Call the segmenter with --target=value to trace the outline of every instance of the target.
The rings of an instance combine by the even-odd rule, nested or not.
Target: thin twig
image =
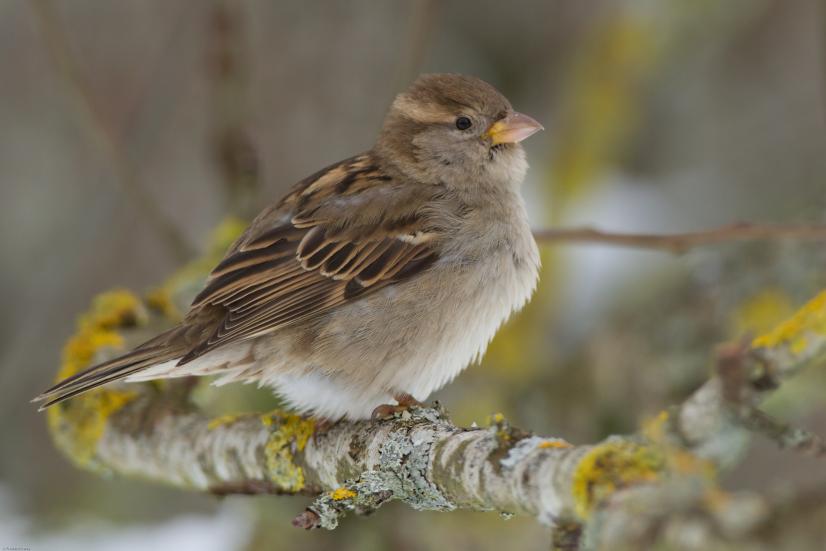
[[[591,228],[556,228],[534,230],[534,236],[539,243],[546,244],[575,243],[614,245],[636,248],[661,250],[678,254],[699,246],[741,241],[770,241],[786,239],[807,240],[826,240],[826,225],[811,224],[801,225],[767,225],[747,223],[737,223],[706,230],[692,232],[667,234],[619,233],[608,232]]]
[[[813,457],[826,458],[826,442],[818,435],[804,429],[792,426],[773,417],[758,408],[750,408],[747,414],[740,417],[740,422],[747,428],[765,436],[776,442],[781,448],[792,449]]]
[[[778,388],[780,381],[774,381],[767,386],[766,379],[771,377],[758,355],[750,357],[751,349],[746,341],[724,345],[719,348],[716,355],[716,370],[721,382],[721,397],[724,404],[740,425],[753,432],[761,434],[774,441],[783,449],[792,449],[813,457],[826,457],[826,442],[818,435],[776,419],[759,408],[757,404],[765,390]]]
[[[181,90],[180,81],[182,73],[180,63],[181,42],[185,40],[190,25],[197,20],[194,13],[200,6],[193,4],[183,4],[171,18],[172,22],[163,39],[157,41],[160,45],[157,49],[143,74],[143,83],[138,84],[136,92],[125,109],[123,119],[118,129],[118,135],[122,136],[124,150],[127,151],[134,166],[142,166],[149,155],[151,147],[157,147],[160,141],[156,138],[174,118],[175,112],[182,102],[170,100],[169,90]]]
[[[237,3],[222,0],[214,3],[209,10],[206,46],[206,75],[210,86],[211,146],[215,162],[221,174],[229,199],[229,212],[242,217],[254,216],[254,200],[259,188],[259,157],[248,131],[249,114],[246,93],[248,78],[248,57],[245,50],[245,24],[241,10]]]
[[[68,38],[50,0],[33,0],[30,4],[51,60],[63,79],[69,92],[82,115],[82,119],[89,127],[91,135],[97,140],[99,145],[111,159],[124,189],[134,201],[152,227],[164,235],[164,241],[180,262],[194,257],[194,251],[177,227],[162,213],[155,201],[140,185],[123,152],[117,137],[107,122],[104,115],[98,108],[87,83],[84,79],[77,63],[72,55]]]
[[[397,80],[397,89],[404,88],[420,73],[430,44],[430,40],[440,6],[435,0],[418,0],[411,4],[411,12],[408,19],[407,40],[406,46],[399,61]]]
[[[818,44],[816,49],[819,53],[818,60],[818,82],[820,90],[819,96],[820,100],[821,123],[826,124],[826,5],[822,2],[816,2],[814,9],[817,13],[819,23],[818,27],[819,31],[816,38]]]

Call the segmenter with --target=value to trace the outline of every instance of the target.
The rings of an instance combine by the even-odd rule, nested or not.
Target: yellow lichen
[[[731,335],[736,336],[761,334],[768,331],[778,323],[793,313],[793,305],[787,293],[780,289],[772,287],[763,290],[745,300],[732,312],[729,324]]]
[[[303,450],[315,430],[315,421],[292,414],[275,411],[261,416],[262,425],[273,429],[265,446],[265,452],[269,477],[278,488],[286,492],[297,492],[303,489],[305,482],[303,468],[295,462],[294,452]]]
[[[187,290],[193,289],[194,285],[199,286],[203,280],[204,276],[220,261],[229,246],[234,242],[247,226],[247,222],[235,217],[227,217],[213,231],[210,237],[207,252],[201,257],[190,262],[180,269],[147,295],[147,303],[160,311],[169,318],[174,320],[180,318],[180,313],[175,305],[173,298],[188,294]]]
[[[669,411],[663,410],[654,417],[642,424],[642,435],[653,444],[657,445],[663,456],[669,472],[685,475],[699,475],[706,479],[713,479],[716,475],[716,470],[711,462],[703,459],[677,446],[673,441],[669,441],[667,424],[670,418]]]
[[[162,314],[167,318],[171,320],[180,320],[181,313],[172,300],[170,288],[163,286],[151,290],[145,295],[145,299],[148,306],[156,310]]]
[[[139,298],[129,291],[124,289],[116,289],[98,295],[94,298],[91,310],[80,319],[81,327],[85,326],[100,329],[113,329],[136,324],[147,319],[141,305]]]
[[[489,416],[487,420],[490,426],[497,428],[496,434],[497,438],[500,442],[509,442],[512,438],[511,432],[504,415],[498,412]]]
[[[230,216],[226,218],[212,231],[209,242],[210,253],[215,254],[223,254],[228,247],[240,236],[247,226],[248,222],[239,218]]]
[[[340,487],[330,493],[331,498],[335,501],[338,501],[355,497],[357,493],[345,487]]]
[[[663,410],[654,417],[643,423],[642,434],[649,440],[655,443],[662,444],[665,439],[666,428],[665,426],[669,419],[669,415],[668,411]]]
[[[88,328],[79,330],[64,346],[63,359],[55,380],[56,382],[73,375],[88,367],[97,352],[104,347],[117,349],[123,346],[123,337],[115,331],[101,328],[92,329]]]
[[[582,519],[587,518],[595,506],[618,490],[636,484],[655,481],[663,474],[665,467],[665,459],[661,451],[655,447],[629,442],[615,441],[597,445],[580,460],[573,477],[573,494],[576,512]]]
[[[56,379],[61,380],[77,373],[91,364],[102,349],[123,347],[123,338],[115,329],[144,322],[146,316],[137,297],[128,291],[116,290],[97,295],[90,310],[79,318],[75,335],[69,339],[64,347],[61,366]],[[97,444],[103,434],[108,418],[134,398],[136,393],[103,387],[95,389],[73,399],[50,408],[47,413],[48,424],[56,443],[75,463],[83,467],[92,467]]]
[[[56,443],[76,465],[86,468],[95,468],[94,458],[98,442],[103,435],[107,422],[111,415],[133,400],[137,393],[125,391],[98,390],[92,391],[88,395],[49,409],[47,414],[49,426]]]
[[[538,448],[544,449],[549,448],[569,448],[573,446],[566,441],[561,439],[550,439],[542,442],[538,444]]]
[[[147,310],[137,296],[127,290],[115,290],[95,296],[90,310],[78,319],[77,330],[64,347],[61,365],[56,378],[62,380],[83,370],[99,359],[99,353],[105,348],[120,349],[125,345],[119,330],[126,327],[145,324],[148,316]],[[135,397],[137,393],[102,387],[50,408],[47,413],[48,423],[56,444],[76,463],[83,467],[93,467],[95,450],[110,416]],[[218,261],[226,249],[242,232],[247,223],[239,219],[229,217],[218,226],[211,237],[208,253],[177,272],[161,286],[146,295],[146,305],[160,312],[168,319],[175,321],[181,317],[173,300],[202,282],[204,276]]]
[[[752,341],[752,348],[775,348],[779,346],[786,346],[795,355],[799,354],[808,348],[809,340],[812,336],[826,336],[826,290],[812,299],[787,320],[781,323],[769,332],[759,336]]]
[[[558,132],[566,138],[556,149],[552,167],[554,214],[558,214],[574,199],[600,183],[599,174],[611,165],[638,123],[640,89],[659,58],[659,42],[654,40],[657,30],[652,28],[649,21],[630,11],[617,10],[611,17],[606,18],[585,37],[571,66],[571,73],[566,80],[568,88],[563,91],[564,115],[559,122]]]
[[[207,430],[213,430],[220,427],[230,425],[238,420],[244,415],[240,414],[226,414],[214,418],[209,421],[207,425]]]

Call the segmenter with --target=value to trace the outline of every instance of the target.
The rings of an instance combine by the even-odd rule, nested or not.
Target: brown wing
[[[283,201],[259,215],[211,274],[206,287],[196,298],[184,322],[120,357],[93,366],[53,386],[34,400],[44,402],[42,409],[106,383],[124,378],[159,363],[181,357],[180,363],[185,363],[217,347],[266,333],[296,322],[312,318],[373,291],[414,276],[426,269],[438,258],[436,230],[428,226],[427,218],[411,205],[423,205],[440,190],[425,186],[402,185],[377,167],[369,155],[362,155],[332,166],[300,182]]]
[[[413,276],[428,268],[437,258],[435,243],[423,217],[410,206],[420,203],[363,155],[328,168],[304,181],[277,208],[261,214],[211,274],[206,287],[194,300],[189,318],[195,321],[208,311],[213,321],[216,309],[220,312],[212,333],[179,360],[182,364],[226,344],[258,336],[321,314],[373,291]]]

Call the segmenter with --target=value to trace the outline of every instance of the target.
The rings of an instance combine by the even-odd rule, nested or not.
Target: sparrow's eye
[[[455,120],[456,127],[460,130],[466,130],[472,126],[472,122],[469,117],[461,116]]]

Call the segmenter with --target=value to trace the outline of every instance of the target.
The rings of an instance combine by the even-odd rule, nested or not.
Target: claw
[[[394,398],[397,402],[397,405],[389,404],[383,404],[376,407],[371,414],[371,419],[375,421],[387,419],[393,417],[396,413],[400,413],[411,409],[424,408],[425,404],[417,400],[407,393],[394,394]]]

